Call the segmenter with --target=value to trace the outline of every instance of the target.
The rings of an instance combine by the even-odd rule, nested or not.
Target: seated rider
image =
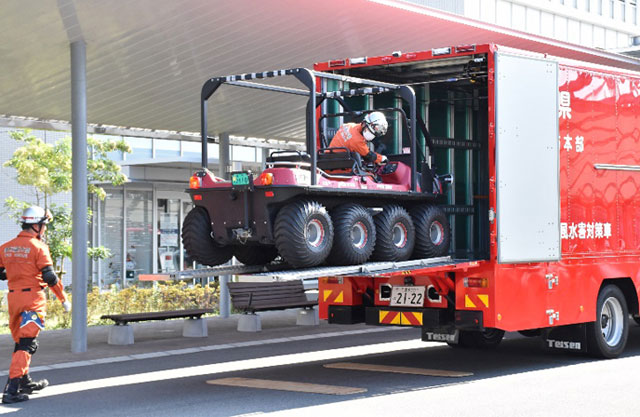
[[[379,112],[367,113],[361,123],[346,123],[341,126],[330,142],[329,147],[343,147],[356,152],[362,156],[363,160],[380,164],[387,164],[389,159],[385,156],[372,151],[368,148],[368,143],[374,139],[385,135],[388,128],[388,123],[383,113]]]

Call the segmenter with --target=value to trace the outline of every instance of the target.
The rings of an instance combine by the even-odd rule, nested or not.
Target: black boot
[[[21,378],[13,378],[9,379],[5,387],[2,399],[3,404],[8,404],[26,401],[29,399],[28,395],[18,392],[20,384]]]
[[[25,374],[20,380],[19,391],[20,393],[31,394],[35,391],[39,391],[43,389],[49,385],[48,380],[44,379],[38,381],[34,381],[29,374]]]

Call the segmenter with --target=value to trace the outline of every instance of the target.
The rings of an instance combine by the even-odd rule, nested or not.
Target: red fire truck
[[[518,331],[527,336],[542,336],[546,347],[588,352],[609,359],[621,355],[628,338],[630,315],[638,321],[638,291],[640,276],[640,73],[491,45],[470,45],[407,53],[400,51],[384,56],[334,60],[314,65],[316,70],[411,86],[418,96],[419,114],[428,126],[418,139],[420,157],[441,173],[452,173],[454,180],[440,202],[451,223],[451,257],[416,266],[372,273],[363,271],[319,279],[320,316],[332,323],[412,326],[422,328],[423,339],[465,346],[490,346],[498,344],[506,331]],[[378,147],[388,154],[408,153],[401,125],[391,120],[390,134]],[[348,102],[351,107],[364,109],[403,105],[392,95]],[[334,79],[324,79],[320,88],[329,91],[353,87]],[[346,120],[323,121],[327,130]],[[430,152],[424,141],[432,142],[434,150]]]

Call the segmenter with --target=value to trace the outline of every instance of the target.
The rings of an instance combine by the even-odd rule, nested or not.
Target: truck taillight
[[[486,278],[474,277],[466,277],[463,279],[464,287],[469,288],[487,288],[488,286],[488,279]]]
[[[476,47],[475,43],[471,45],[463,45],[457,46],[456,45],[455,50],[457,53],[466,52],[471,52],[475,51]]]
[[[189,188],[192,189],[198,189],[202,187],[202,178],[194,174],[190,179],[189,182]]]
[[[349,62],[350,62],[351,65],[357,65],[366,64],[367,62],[367,57],[358,57],[356,58],[350,58]]]
[[[259,184],[264,185],[272,185],[273,183],[273,173],[262,173],[259,177]]]
[[[451,54],[451,48],[449,47],[444,47],[440,48],[436,48],[432,49],[432,56],[446,55]]]

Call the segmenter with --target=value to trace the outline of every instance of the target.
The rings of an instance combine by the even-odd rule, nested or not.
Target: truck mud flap
[[[453,327],[448,328],[432,329],[422,329],[422,341],[437,342],[446,342],[452,344],[457,344],[459,340],[459,330]]]
[[[558,350],[578,352],[587,352],[586,324],[577,324],[575,325],[568,325],[545,329],[543,332],[542,337],[545,349],[552,350]]]
[[[365,322],[365,306],[349,306],[333,305],[329,305],[328,312],[328,322],[331,324],[352,324],[361,323]]]

